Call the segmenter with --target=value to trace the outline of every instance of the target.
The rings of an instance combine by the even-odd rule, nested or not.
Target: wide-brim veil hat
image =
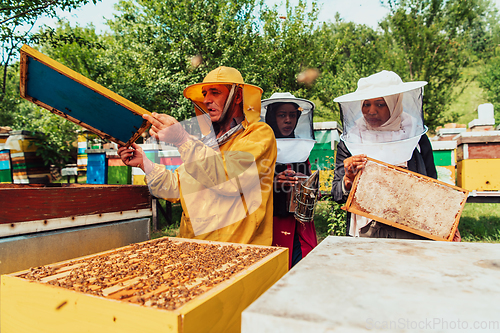
[[[261,116],[265,116],[267,110],[267,106],[271,104],[278,103],[294,103],[298,105],[302,108],[302,114],[306,114],[311,111],[314,110],[315,106],[313,102],[305,99],[297,98],[289,92],[282,93],[274,93],[267,99],[261,100]]]
[[[421,88],[428,83],[425,81],[403,82],[401,78],[395,72],[384,70],[382,71],[364,78],[359,79],[357,88],[355,92],[349,93],[341,96],[334,99],[334,101],[339,103],[348,102],[359,101],[398,94]]]
[[[202,93],[202,89],[204,86],[217,84],[226,84],[230,85],[235,84],[242,88],[243,104],[243,111],[249,124],[260,121],[261,98],[263,90],[261,88],[254,85],[244,83],[243,77],[237,69],[230,67],[220,66],[207,74],[202,83],[193,84],[185,88],[183,94],[187,98],[196,104],[195,111],[197,116],[209,113],[204,103],[204,97]],[[202,133],[205,135],[210,131],[211,125],[209,117],[198,117],[199,122]]]
[[[307,160],[315,143],[313,125],[313,113],[315,106],[313,102],[308,100],[296,97],[289,92],[281,93],[277,92],[272,94],[270,98],[261,101],[261,119],[266,122],[266,116],[270,110],[269,106],[276,103],[293,103],[299,106],[300,114],[294,132],[294,138],[277,138],[277,163],[290,163],[303,162]]]
[[[334,99],[340,106],[342,120],[344,129],[341,139],[346,145],[352,155],[365,154],[370,157],[395,165],[401,164],[409,160],[422,135],[428,130],[423,121],[423,87],[428,83],[425,81],[405,82],[394,72],[384,70],[368,77],[359,79],[356,91],[348,94],[343,95]],[[363,101],[382,97],[385,98],[400,94],[402,110],[400,118],[401,123],[398,130],[373,129],[368,126],[363,115],[362,108]]]

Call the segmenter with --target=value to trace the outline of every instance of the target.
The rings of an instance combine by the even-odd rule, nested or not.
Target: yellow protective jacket
[[[184,163],[172,173],[162,165],[156,164],[153,170],[146,177],[152,195],[174,202],[181,202],[183,213],[180,228],[180,237],[229,242],[265,245],[272,245],[273,204],[273,188],[274,168],[277,152],[276,142],[273,131],[266,123],[258,122],[249,124],[243,120],[244,129],[219,147],[220,151],[210,148],[197,140],[190,140],[178,148]]]

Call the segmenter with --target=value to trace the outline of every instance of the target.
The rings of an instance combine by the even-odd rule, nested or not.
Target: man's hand
[[[189,140],[189,135],[175,118],[165,114],[159,114],[155,112],[150,115],[144,114],[143,118],[150,122],[152,124],[149,132],[151,136],[161,141],[174,144],[177,147],[181,146],[184,143]]]
[[[366,154],[359,154],[361,155],[356,155],[348,158],[344,160],[344,166],[345,174],[344,179],[345,189],[349,191],[352,187],[356,174],[363,169],[367,161]]]
[[[117,153],[125,164],[128,166],[141,168],[146,174],[152,171],[154,166],[152,162],[147,158],[144,152],[140,146],[135,143],[131,143],[133,144],[128,148],[124,147],[125,146],[120,146]]]

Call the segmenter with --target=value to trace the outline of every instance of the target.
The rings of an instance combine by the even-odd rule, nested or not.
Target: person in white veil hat
[[[311,167],[308,159],[315,142],[313,128],[313,119],[314,103],[308,100],[297,98],[287,91],[286,93],[275,93],[268,99],[261,101],[261,118],[273,129],[278,149],[273,190],[273,246],[289,247],[289,268],[293,266],[310,252],[317,244],[317,240],[314,222],[301,223],[296,220],[293,213],[289,212],[290,196],[291,189],[298,181],[298,177],[311,176]]]
[[[334,176],[331,193],[334,200],[339,203],[344,203],[347,199],[356,175],[366,164],[367,156],[387,163],[406,168],[411,171],[437,179],[437,174],[430,142],[426,134],[427,128],[423,123],[423,111],[422,106],[423,88],[428,82],[422,81],[404,83],[396,73],[386,70],[358,80],[358,86],[355,92],[338,97],[334,101],[339,103],[344,130],[337,148]],[[373,221],[368,218],[354,214],[347,213],[347,234],[351,236],[382,238],[392,238],[423,239],[419,236],[381,223]]]

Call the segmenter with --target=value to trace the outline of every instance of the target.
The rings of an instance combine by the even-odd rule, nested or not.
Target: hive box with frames
[[[433,240],[452,241],[459,222],[460,216],[468,195],[468,191],[463,189],[383,162],[369,158],[365,168],[357,175],[345,206],[343,208],[351,212]]]
[[[52,59],[25,45],[21,48],[20,93],[22,97],[93,132],[103,138],[127,147],[136,140],[147,128],[149,123],[142,118],[142,114],[150,114],[150,112],[133,103]]]
[[[241,312],[284,275],[288,266],[288,249],[268,246],[237,244],[178,238],[161,238],[77,259],[34,268],[1,277],[0,320],[2,333],[15,332],[173,332],[240,332]]]

